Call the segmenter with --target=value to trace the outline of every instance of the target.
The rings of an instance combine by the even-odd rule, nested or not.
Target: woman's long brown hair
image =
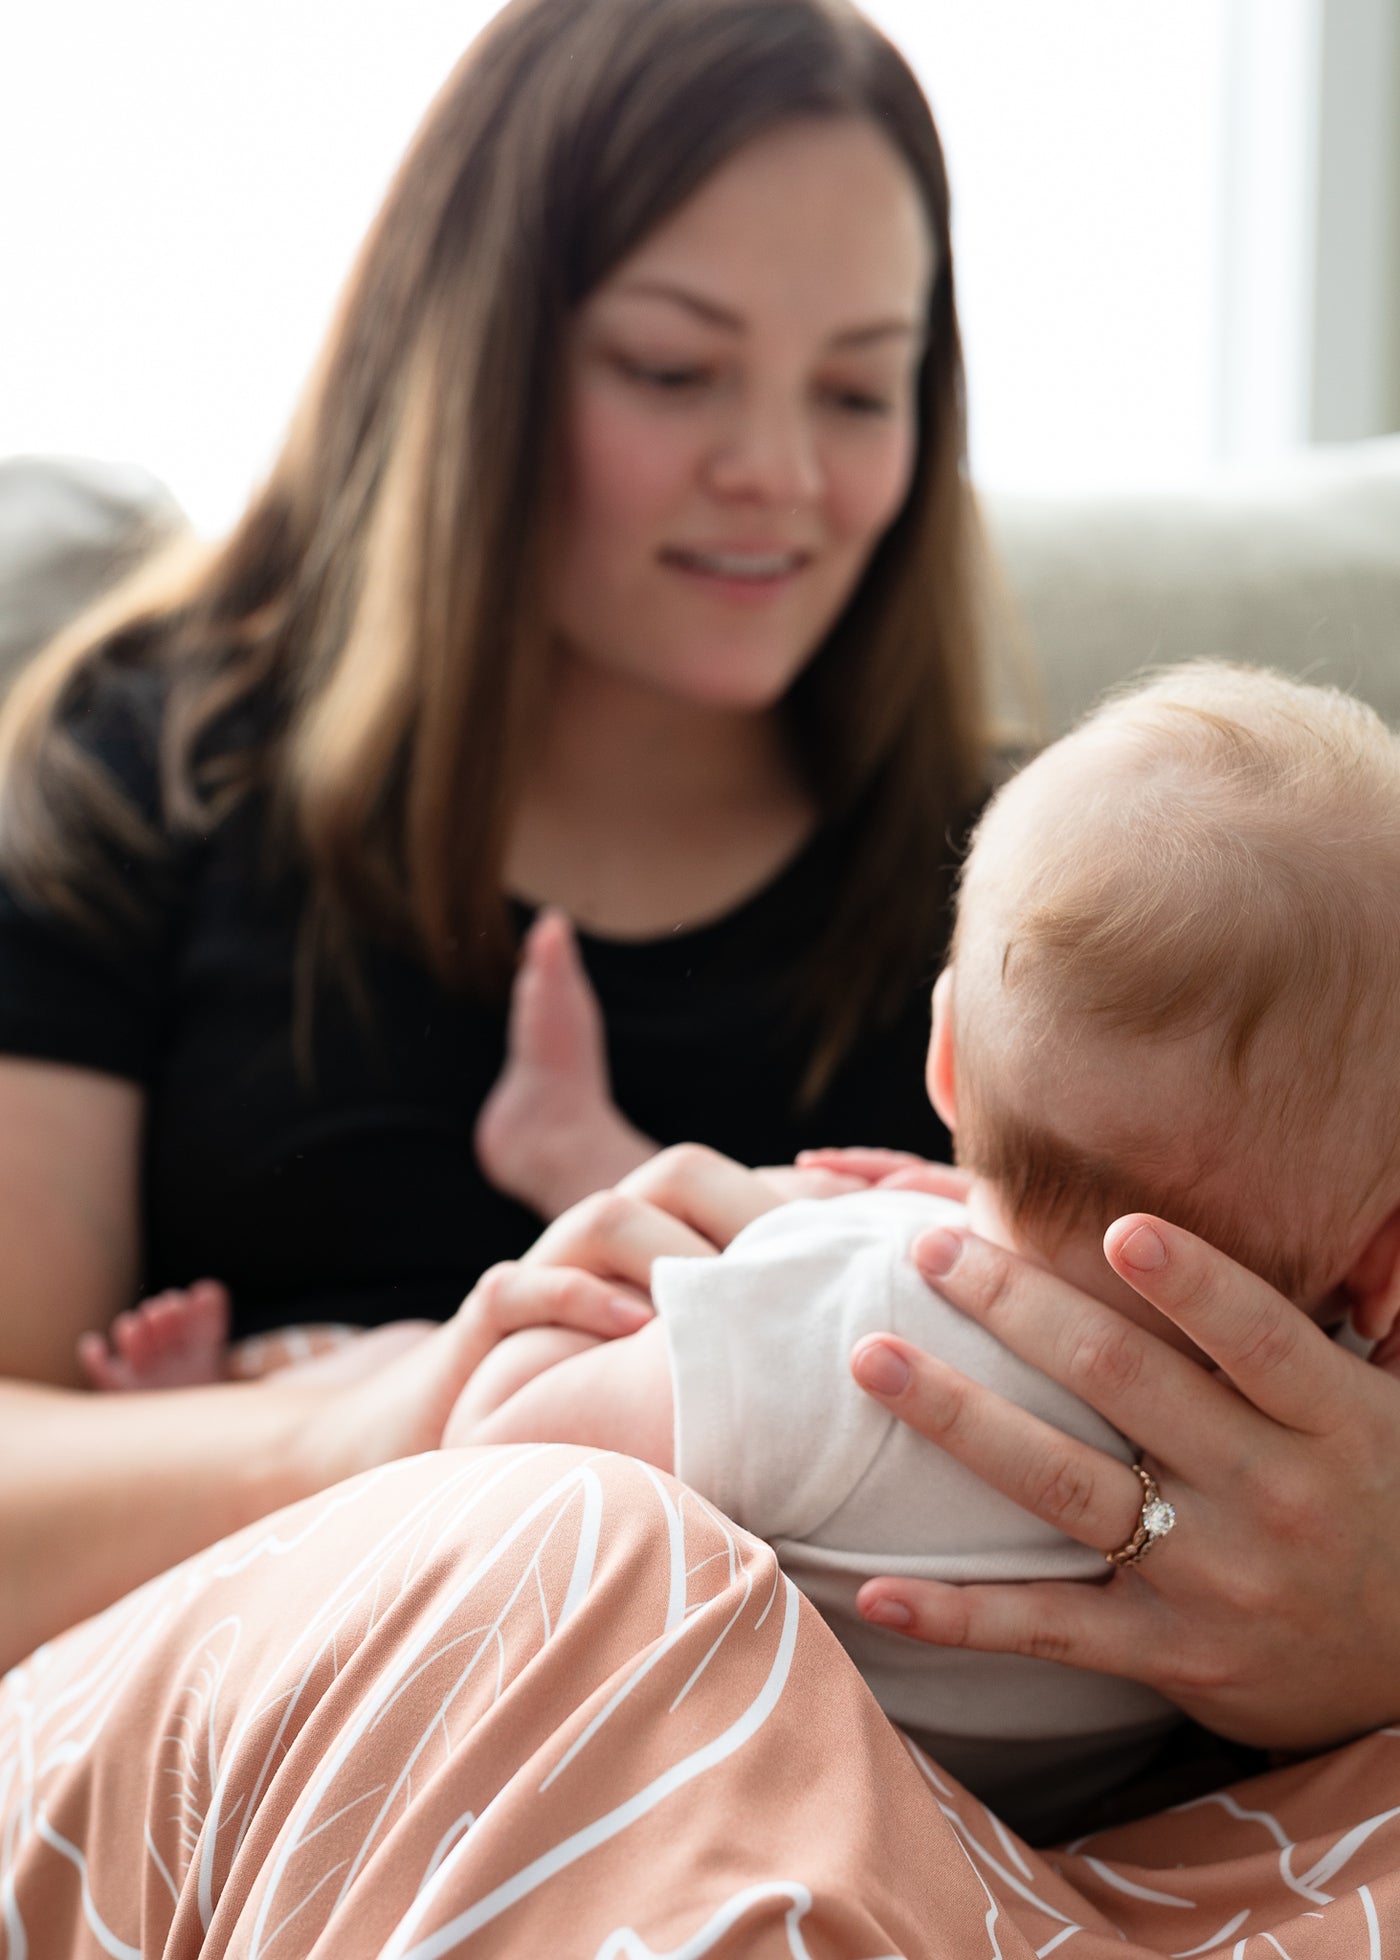
[[[163,819],[173,833],[201,831],[254,771],[270,789],[309,876],[313,913],[346,939],[358,930],[412,944],[446,985],[503,992],[515,951],[501,868],[546,673],[548,622],[541,605],[543,516],[560,423],[564,333],[573,308],[740,145],[788,118],[862,116],[882,130],[908,164],[926,209],[938,265],[920,384],[920,441],[912,489],[852,600],[786,701],[796,749],[823,810],[860,819],[825,941],[803,982],[812,1016],[812,1089],[868,1020],[903,1001],[932,956],[930,898],[945,882],[949,828],[976,795],[984,757],[979,648],[979,534],[965,471],[964,387],[951,266],[947,183],[939,142],[923,93],[898,52],[844,0],[511,0],[469,50],[430,109],[366,241],[279,460],[232,535],[109,617],[65,637],[19,678],[0,721],[0,869],[33,900],[77,914],[111,911],[112,850],[155,849],[150,830],[83,748],[73,712],[87,686],[121,664],[162,670],[170,688],[161,739]],[[256,704],[261,738],[214,769],[205,738],[229,711]]]

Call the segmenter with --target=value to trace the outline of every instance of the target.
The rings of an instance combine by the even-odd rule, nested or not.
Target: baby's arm
[[[501,1343],[487,1359],[493,1379],[481,1379],[487,1363],[468,1384],[449,1418],[442,1440],[445,1448],[487,1443],[556,1442],[580,1444],[634,1456],[669,1472],[673,1464],[673,1403],[669,1357],[663,1326],[655,1319],[635,1334],[601,1343],[560,1329],[530,1329]]]

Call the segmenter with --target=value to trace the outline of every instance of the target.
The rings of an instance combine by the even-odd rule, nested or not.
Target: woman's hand
[[[486,1180],[551,1221],[585,1196],[615,1184],[657,1152],[658,1146],[625,1118],[613,1100],[602,1007],[590,983],[568,918],[556,908],[545,908],[526,935],[511,992],[505,1062],[474,1126],[477,1158]]]
[[[651,1318],[650,1281],[652,1262],[660,1256],[713,1256],[750,1221],[784,1200],[761,1176],[703,1146],[681,1145],[659,1152],[612,1190],[583,1199],[548,1227],[521,1260],[495,1265],[483,1275],[451,1319],[366,1382],[321,1392],[312,1440],[326,1484],[391,1459],[437,1447],[458,1394],[486,1353],[509,1334],[531,1325],[554,1324],[608,1339],[634,1332]]]
[[[1146,1681],[1215,1732],[1255,1745],[1307,1750],[1329,1745],[1400,1717],[1400,1382],[1340,1347],[1265,1283],[1180,1229],[1141,1215],[1118,1220],[1104,1239],[1109,1264],[1217,1364],[1215,1374],[1055,1277],[967,1234],[934,1231],[915,1243],[914,1258],[938,1291],[1139,1443],[1177,1523],[1137,1567],[1116,1572],[1102,1588],[1070,1583],[950,1586],[881,1578],[866,1583],[858,1601],[866,1617],[932,1643],[1038,1656]],[[892,1411],[1029,1511],[1106,1554],[1129,1539],[1138,1520],[1143,1491],[1129,1467],[1069,1438],[900,1340],[880,1334],[859,1344],[851,1361],[857,1381]]]

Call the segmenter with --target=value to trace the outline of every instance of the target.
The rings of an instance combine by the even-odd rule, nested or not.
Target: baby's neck
[[[967,1200],[968,1219],[978,1236],[1016,1253],[1118,1311],[1180,1351],[1197,1356],[1199,1352],[1179,1328],[1140,1297],[1109,1266],[1102,1251],[1102,1235],[1092,1229],[1071,1233],[1055,1246],[1053,1254],[1027,1240],[1008,1219],[998,1187],[988,1180],[974,1178]]]

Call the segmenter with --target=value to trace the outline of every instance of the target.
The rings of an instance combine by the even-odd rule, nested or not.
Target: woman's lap
[[[644,1960],[665,1954],[867,1960],[875,1954],[1099,1957],[1219,1949],[1308,1957],[1374,1951],[1369,1928],[1400,1929],[1400,1746],[1386,1733],[1194,1806],[1099,1836],[1075,1855],[1030,1852],[891,1730],[816,1615],[779,1575],[772,1555],[671,1481],[628,1459],[555,1448],[447,1453],[398,1463],[246,1530],[41,1651],[0,1685],[0,1960],[250,1956],[582,1955]]]

